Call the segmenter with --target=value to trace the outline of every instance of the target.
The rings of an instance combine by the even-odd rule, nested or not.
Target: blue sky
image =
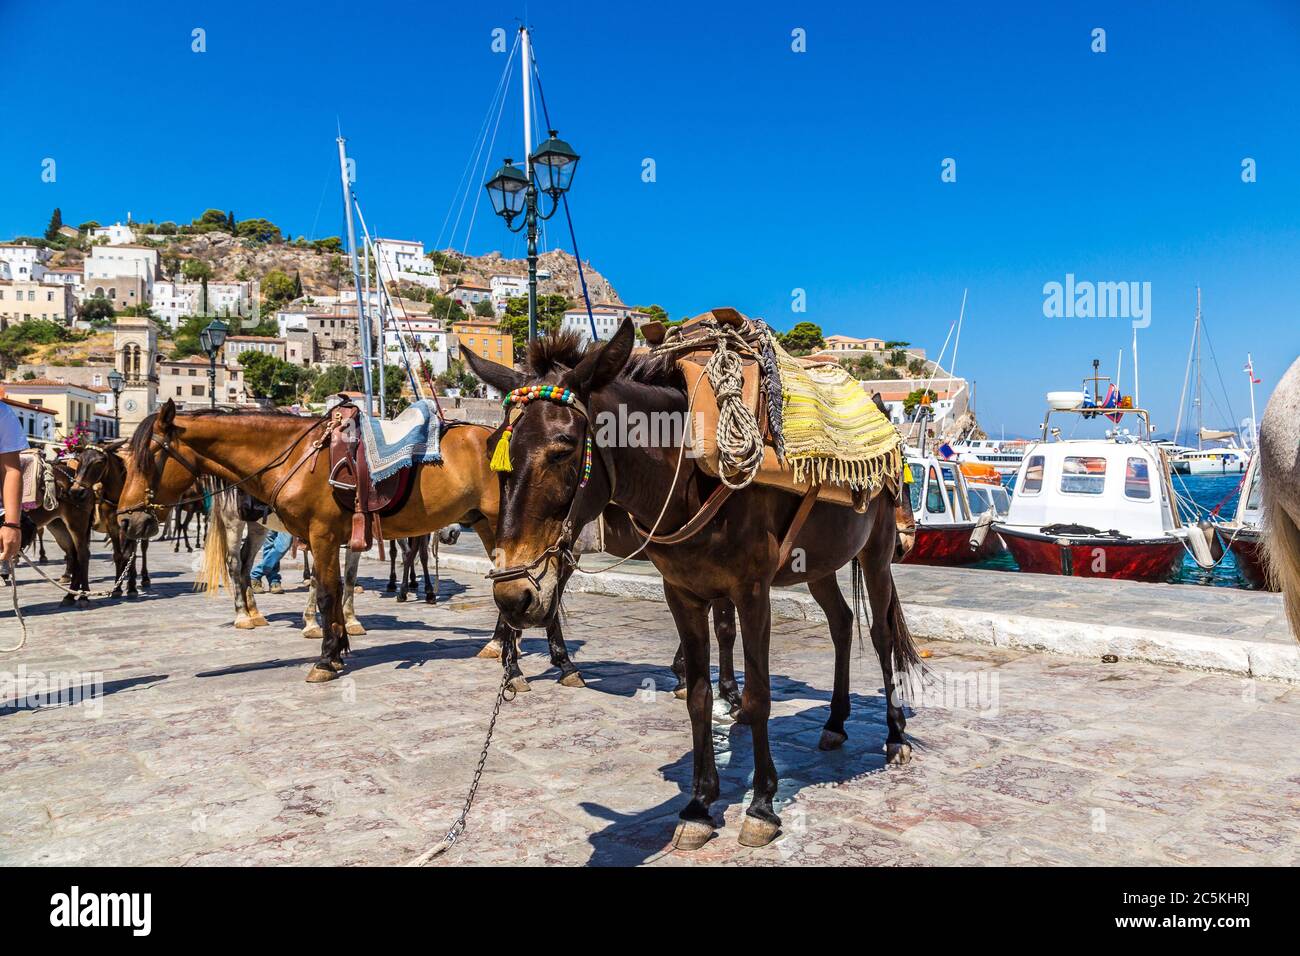
[[[0,0],[0,90],[11,109],[0,129],[0,235],[40,233],[56,204],[69,222],[125,218],[186,221],[211,206],[270,219],[295,235],[338,235],[342,222],[333,139],[340,121],[358,166],[357,190],[372,226],[382,234],[436,241],[507,58],[492,51],[492,30],[531,22],[552,119],[583,156],[571,200],[581,249],[631,303],[659,302],[676,316],[728,303],[784,329],[805,318],[830,331],[906,340],[936,353],[970,288],[957,372],[977,380],[979,416],[990,433],[1030,433],[1040,419],[1046,389],[1076,386],[1095,356],[1109,372],[1132,335],[1126,318],[1044,318],[1043,285],[1072,273],[1082,280],[1151,282],[1151,325],[1141,333],[1142,397],[1163,430],[1172,427],[1199,281],[1209,330],[1236,418],[1248,413],[1243,358],[1253,351],[1263,399],[1300,348],[1300,132],[1294,113],[1300,85],[1300,5],[1288,2],[1204,3],[558,3],[136,3],[125,17],[102,5]],[[475,188],[470,252],[523,253]],[[492,162],[522,153],[516,72]],[[1242,183],[1241,161],[1256,160],[1258,182]],[[57,160],[57,182],[40,181],[45,157]],[[206,30],[207,52],[191,52],[193,28]],[[1093,53],[1091,31],[1106,29],[1106,53]],[[941,182],[943,159],[955,159],[957,182]],[[806,290],[807,313],[791,311],[793,290]],[[791,50],[794,29],[806,30],[806,53]],[[644,159],[654,159],[656,182],[642,182]],[[469,206],[457,234],[442,240],[465,244]]]

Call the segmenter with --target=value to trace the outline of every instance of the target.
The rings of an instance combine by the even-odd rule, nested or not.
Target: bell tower
[[[157,332],[152,320],[146,316],[118,316],[114,329],[114,364],[125,380],[120,402],[120,434],[124,437],[131,435],[142,420],[156,409],[158,380],[155,359],[157,348]]]

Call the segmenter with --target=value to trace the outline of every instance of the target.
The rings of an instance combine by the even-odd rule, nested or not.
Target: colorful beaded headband
[[[572,391],[561,386],[548,384],[527,386],[514,389],[503,400],[503,407],[508,411],[513,406],[521,410],[528,404],[537,399],[543,399],[582,410],[576,396]],[[501,472],[512,472],[512,465],[509,454],[509,444],[513,429],[511,424],[507,423],[491,459],[491,469]],[[579,488],[585,488],[589,481],[592,467],[593,449],[592,439],[588,433],[585,442],[583,472]]]

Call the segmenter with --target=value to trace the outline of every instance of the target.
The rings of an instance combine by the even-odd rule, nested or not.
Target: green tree
[[[310,248],[319,253],[341,253],[343,250],[342,242],[340,237],[328,237],[319,240],[315,240],[309,243]]]
[[[797,323],[788,333],[780,336],[780,340],[783,347],[793,355],[805,355],[824,347],[824,340],[821,328],[814,323],[805,321]]]
[[[937,400],[937,393],[931,389],[916,389],[908,394],[903,401],[903,408],[906,415],[914,420],[927,419],[933,419],[933,406],[928,403]],[[923,396],[928,398],[930,402],[922,403]]]
[[[86,299],[80,307],[80,318],[93,325],[97,322],[112,319],[115,315],[115,311],[111,302],[105,297],[92,297]]]
[[[279,243],[282,239],[282,234],[279,228],[264,218],[256,218],[242,221],[236,226],[235,235],[260,243]]]
[[[201,314],[207,315],[208,311],[208,283],[213,273],[211,265],[204,260],[196,259],[188,259],[182,265],[182,272],[188,280],[201,282]]]
[[[44,235],[45,239],[52,242],[60,238],[59,231],[63,225],[61,210],[59,207],[55,207]]]
[[[324,402],[332,395],[342,391],[360,391],[363,387],[361,370],[345,365],[330,365],[315,378],[310,387],[310,394],[312,402]],[[407,380],[405,370],[399,366],[385,364],[385,401],[386,409],[390,415],[398,413],[408,404],[402,394],[403,383]],[[377,376],[373,384],[378,385]]]
[[[474,304],[473,310],[476,316],[487,318],[491,318],[495,316],[495,309],[490,299],[483,299]]]
[[[887,361],[890,366],[896,368],[905,367],[907,363],[908,359],[907,353],[900,348],[892,351]]]
[[[652,321],[657,321],[667,326],[670,320],[667,311],[657,304],[653,304],[648,306],[639,306],[635,307],[637,311],[647,314]]]
[[[500,321],[500,329],[513,337],[515,355],[521,357],[526,354],[528,325],[528,301],[526,296],[508,298],[505,313]],[[567,297],[557,294],[538,295],[537,307],[538,313],[537,323],[539,335],[544,335],[560,330],[564,314],[573,304]]]
[[[236,232],[237,226],[236,220],[233,211],[228,211],[226,215],[224,225],[226,230],[233,234]]]
[[[263,311],[273,311],[295,298],[296,288],[295,280],[283,271],[277,269],[269,272],[264,276],[261,282],[261,293],[263,301]]]
[[[448,364],[447,370],[435,377],[435,385],[444,390],[451,388],[458,389],[462,392],[472,392],[479,384],[479,380],[469,369],[466,363],[460,359],[451,359]]]
[[[925,374],[927,367],[925,361],[919,358],[912,358],[907,364],[907,368],[910,375],[914,377],[919,377]]]
[[[277,405],[290,404],[298,400],[304,389],[311,385],[312,376],[311,370],[282,360],[277,357],[258,350],[244,350],[238,357],[239,364],[243,369],[246,388],[255,396],[273,401]]]

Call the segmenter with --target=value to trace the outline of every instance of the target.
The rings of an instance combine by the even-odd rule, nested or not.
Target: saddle
[[[375,539],[379,539],[382,560],[382,519],[399,510],[405,503],[411,489],[414,467],[401,468],[390,476],[379,481],[372,481],[370,466],[361,436],[363,410],[344,397],[330,412],[333,426],[329,432],[329,481],[339,506],[353,511],[349,549],[355,551],[368,551]]]
[[[757,484],[777,488],[802,497],[853,508],[860,513],[866,510],[870,496],[866,489],[832,481],[796,480],[795,472],[783,458],[779,436],[772,423],[773,405],[779,415],[782,401],[779,382],[768,382],[758,359],[766,345],[766,337],[757,324],[732,308],[716,308],[684,322],[680,330],[680,342],[698,341],[698,348],[678,353],[677,364],[685,380],[687,395],[695,397],[690,430],[694,458],[703,471],[716,478],[721,476],[721,457],[717,441],[718,425],[722,415],[719,400],[706,376],[706,367],[714,351],[713,339],[707,334],[706,320],[712,320],[720,326],[734,330],[751,353],[741,357],[742,378],[741,400],[754,418],[763,437],[762,461],[753,480]],[[642,327],[643,336],[652,348],[665,342],[666,331],[662,324],[651,322]],[[822,363],[797,360],[803,366],[812,367]]]

